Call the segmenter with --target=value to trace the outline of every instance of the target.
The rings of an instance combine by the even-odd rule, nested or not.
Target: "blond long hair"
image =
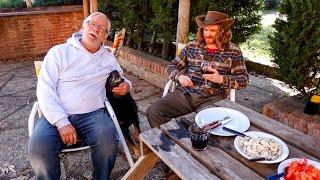
[[[232,38],[232,33],[230,27],[225,25],[219,25],[219,31],[216,36],[216,44],[219,49],[225,49],[229,48],[230,43]],[[203,34],[203,27],[199,27],[198,29],[197,36],[197,42],[200,44],[205,44],[205,40]]]

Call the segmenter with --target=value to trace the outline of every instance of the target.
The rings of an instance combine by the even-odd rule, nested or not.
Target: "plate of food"
[[[303,179],[302,177],[312,180],[312,179],[316,180],[320,179],[320,162],[304,158],[298,159],[300,158],[292,158],[284,161],[280,163],[277,170],[279,175],[280,174],[284,173],[284,177],[280,178],[282,180],[288,180]]]
[[[221,128],[225,126],[243,133],[245,131],[249,128],[250,122],[247,116],[240,112],[236,110],[228,108],[220,107],[211,107],[213,108],[209,108],[199,111],[195,117],[195,122],[196,122],[198,126],[202,127],[215,121],[220,121],[226,119],[228,116],[231,120],[226,123],[219,126],[211,130],[211,134],[222,136],[234,136],[234,134],[226,131]]]
[[[271,164],[280,162],[284,160],[288,157],[289,153],[289,150],[286,144],[280,139],[270,134],[262,132],[254,131],[243,132],[246,136],[247,137],[243,137],[237,136],[234,141],[234,145],[237,151],[243,156],[249,160],[263,158],[263,160],[257,161],[255,162],[262,163]]]

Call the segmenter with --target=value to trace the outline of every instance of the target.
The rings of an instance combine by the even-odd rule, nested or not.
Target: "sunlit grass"
[[[241,44],[240,47],[245,57],[252,61],[264,64],[272,65],[271,61],[272,59],[272,55],[270,49],[270,44],[267,37],[272,35],[274,31],[274,29],[272,26],[273,22],[271,23],[269,22],[274,20],[272,19],[266,19],[266,17],[262,22],[263,23],[268,23],[266,24],[262,24],[262,28],[261,31],[254,35],[249,38],[246,42]],[[263,13],[266,15],[271,13],[275,14],[277,12],[275,11],[267,11]],[[267,17],[267,18],[271,18],[269,17]]]

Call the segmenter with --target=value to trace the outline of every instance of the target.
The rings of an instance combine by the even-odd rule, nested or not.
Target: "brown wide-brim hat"
[[[234,24],[234,20],[231,18],[229,18],[227,14],[216,11],[208,11],[206,15],[200,15],[196,17],[196,22],[198,26],[198,27],[202,27],[206,25],[225,25],[229,27],[230,27]]]

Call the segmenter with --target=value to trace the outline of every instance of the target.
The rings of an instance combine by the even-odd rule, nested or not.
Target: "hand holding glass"
[[[201,73],[205,74],[209,74],[213,72],[209,70],[213,68],[214,68],[212,63],[211,63],[207,61],[203,61],[201,64]],[[205,79],[205,83],[204,87],[207,88],[209,88],[209,85],[207,83],[207,79]]]

